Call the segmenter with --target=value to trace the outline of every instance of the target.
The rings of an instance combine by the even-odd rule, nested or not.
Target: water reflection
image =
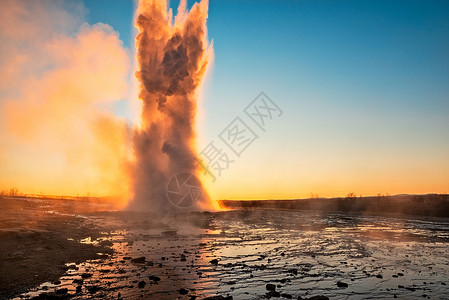
[[[447,286],[449,275],[449,255],[447,249],[449,238],[449,223],[443,219],[405,219],[376,216],[356,216],[337,214],[322,215],[291,211],[230,211],[218,213],[196,213],[160,218],[141,213],[112,212],[106,213],[97,212],[85,214],[92,224],[101,228],[101,236],[82,239],[80,243],[103,244],[108,243],[114,251],[112,255],[104,254],[100,259],[87,261],[79,264],[68,263],[66,272],[59,282],[43,284],[19,298],[30,298],[49,293],[77,299],[98,298],[122,298],[189,299],[195,296],[199,298],[215,295],[232,296],[236,299],[258,299],[271,296],[266,289],[266,283],[274,284],[278,292],[286,297],[303,298],[315,295],[326,295],[333,299],[379,299],[396,297],[444,299],[449,292]]]

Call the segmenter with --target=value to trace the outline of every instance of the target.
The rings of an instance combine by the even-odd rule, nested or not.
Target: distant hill
[[[449,217],[449,195],[443,194],[411,195],[403,195],[383,196],[357,197],[333,198],[316,198],[285,200],[253,200],[249,201],[237,200],[223,200],[219,201],[222,207],[232,209],[284,209],[313,211],[330,212],[353,212],[383,214],[396,214],[441,217]]]

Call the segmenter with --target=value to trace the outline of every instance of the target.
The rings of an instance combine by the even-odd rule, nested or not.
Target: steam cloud
[[[84,22],[86,10],[81,3],[68,1],[22,1],[2,0],[0,13],[0,190],[14,186],[27,193],[64,195],[121,196],[122,200],[129,195],[127,166],[131,139],[131,131],[123,120],[113,115],[112,106],[115,101],[126,97],[129,68],[129,57],[116,32],[109,26],[101,23],[90,25]]]
[[[172,11],[167,11],[167,1],[141,0],[138,4],[136,23],[138,34],[136,38],[138,69],[136,76],[140,84],[139,97],[142,102],[142,126],[134,135],[135,167],[133,171],[133,181],[134,195],[129,207],[136,209],[166,211],[172,208],[166,194],[167,184],[171,177],[181,172],[197,174],[199,169],[196,158],[194,125],[197,106],[197,90],[205,73],[213,48],[207,44],[206,22],[208,11],[208,1],[204,0],[193,5],[190,12],[186,12],[186,0],[181,1],[174,22],[172,20]],[[207,196],[197,204],[203,207],[209,204]]]

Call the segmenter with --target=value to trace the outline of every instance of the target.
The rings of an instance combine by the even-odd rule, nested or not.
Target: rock
[[[57,285],[61,284],[61,281],[60,280],[57,280],[53,281],[54,286],[55,285]]]
[[[133,257],[125,256],[127,257],[123,257],[123,260],[131,260],[132,258]]]
[[[149,276],[149,279],[153,281],[157,282],[161,280],[160,277],[156,276]]]
[[[186,256],[183,254],[181,254],[180,262],[181,261],[186,261]]]
[[[286,293],[282,293],[281,296],[287,299],[292,299],[293,298],[292,295]]]
[[[338,281],[337,284],[338,287],[343,288],[347,288],[348,286],[348,284],[344,282],[340,281]]]
[[[218,265],[218,261],[219,263],[218,259],[214,259],[209,262],[214,265]]]
[[[82,286],[80,285],[79,284],[76,288],[76,293],[81,293],[82,291]]]
[[[297,269],[290,269],[289,268],[288,273],[294,274],[292,275],[297,275],[298,273]]]
[[[138,288],[142,289],[143,288],[146,286],[146,282],[144,281],[140,281],[138,284]]]
[[[276,286],[273,284],[266,284],[266,290],[270,291],[274,291],[276,290]]]
[[[146,262],[146,258],[143,256],[141,257],[140,257],[132,259],[131,260],[132,263],[142,264]]]
[[[402,285],[398,285],[398,288],[404,288],[404,286]]]
[[[268,298],[275,297],[280,297],[281,295],[280,293],[276,291],[271,290],[267,292],[266,295]]]
[[[399,273],[396,274],[399,276],[404,276],[404,274],[399,272]]]
[[[382,279],[384,277],[380,274],[376,275],[377,278]]]
[[[151,261],[149,261],[145,264],[148,266],[152,266],[155,264]]]
[[[60,294],[66,294],[68,293],[68,289],[66,288],[60,288],[62,289],[58,289],[56,290],[56,294],[62,295]]]
[[[184,295],[188,294],[189,291],[186,289],[182,288],[178,290],[179,294]]]
[[[306,299],[308,300],[329,300],[329,297],[321,295],[316,295],[318,296],[314,296],[312,297]]]
[[[89,291],[89,293],[93,294],[100,290],[100,287],[96,285],[88,287],[87,286],[87,290]]]
[[[225,297],[221,296],[222,295],[218,295],[216,296],[212,296],[202,299],[205,300],[225,300]]]
[[[84,273],[80,276],[84,279],[85,279],[89,278],[93,276],[93,274],[89,273]]]

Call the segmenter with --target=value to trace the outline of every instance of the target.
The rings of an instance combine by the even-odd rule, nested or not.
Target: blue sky
[[[218,198],[287,198],[308,196],[312,192],[328,197],[353,192],[360,194],[449,192],[449,1],[218,1],[210,0],[208,27],[209,38],[214,40],[215,63],[205,84],[199,142],[200,148],[216,137],[226,125],[242,112],[243,108],[261,91],[267,93],[285,112],[236,163],[212,188]],[[126,47],[133,47],[132,23],[134,6],[132,1],[85,0],[89,23],[103,22],[112,26],[119,34]],[[240,185],[250,187],[251,195],[239,192]],[[169,5],[176,10],[178,2],[173,0]]]

